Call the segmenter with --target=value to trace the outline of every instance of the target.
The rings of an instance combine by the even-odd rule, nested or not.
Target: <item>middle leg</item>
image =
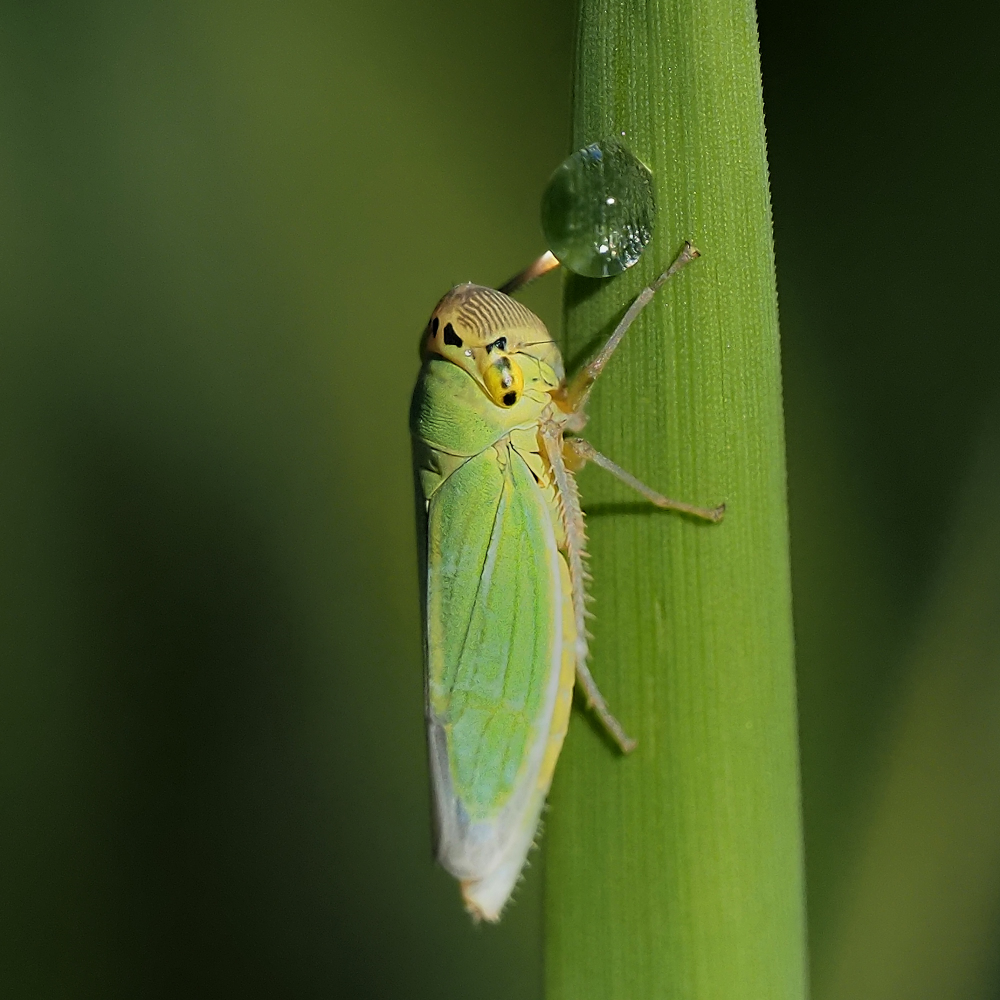
[[[609,472],[658,507],[665,509],[671,509],[716,523],[722,519],[725,511],[725,503],[713,508],[705,508],[674,500],[656,492],[595,449],[581,437],[565,438],[565,445],[583,462],[590,461]]]

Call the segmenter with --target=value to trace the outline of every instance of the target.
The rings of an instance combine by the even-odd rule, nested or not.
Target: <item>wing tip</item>
[[[481,880],[461,880],[460,885],[464,906],[475,924],[482,922],[495,923],[499,921],[504,906],[509,898],[509,894],[497,903],[496,892],[490,892],[489,879]]]

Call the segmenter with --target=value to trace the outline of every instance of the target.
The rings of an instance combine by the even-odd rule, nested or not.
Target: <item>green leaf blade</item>
[[[577,718],[557,771],[546,833],[546,989],[551,1000],[597,998],[803,998],[805,991],[802,863],[779,346],[757,41],[753,5],[708,0],[610,5],[584,1],[580,25],[574,124],[575,146],[620,133],[654,172],[659,213],[654,239],[637,268],[606,284],[571,278],[567,291],[568,358],[580,358],[611,329],[633,296],[672,260],[687,238],[704,254],[667,284],[628,335],[592,395],[587,436],[595,446],[658,490],[699,505],[727,502],[727,517],[718,527],[640,507],[626,489],[597,470],[585,470],[580,481],[588,511],[594,581],[593,671],[613,709],[640,745],[629,759],[617,757],[595,727]]]

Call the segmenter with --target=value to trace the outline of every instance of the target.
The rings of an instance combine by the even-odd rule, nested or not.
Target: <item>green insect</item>
[[[646,487],[578,436],[586,421],[585,406],[592,387],[633,321],[662,285],[699,253],[688,243],[671,267],[638,295],[597,357],[567,382],[560,352],[541,320],[508,294],[557,263],[549,254],[499,290],[467,283],[454,288],[437,304],[422,339],[422,365],[412,399],[411,417],[422,567],[427,722],[437,860],[460,881],[465,906],[476,919],[497,920],[516,883],[533,840],[568,724],[575,681],[623,753],[636,746],[610,711],[587,668],[584,519],[574,472],[590,461],[611,472],[656,505],[717,522],[725,508],[705,509],[672,500]]]

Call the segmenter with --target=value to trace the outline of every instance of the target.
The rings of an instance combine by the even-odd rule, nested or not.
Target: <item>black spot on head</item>
[[[516,391],[512,391],[505,393],[502,399],[505,406],[513,406],[517,401],[517,395]]]
[[[487,346],[487,351],[490,352],[497,350],[502,351],[506,350],[507,345],[507,341],[506,337],[501,337]]]
[[[447,323],[444,328],[444,343],[459,348],[463,347],[463,341],[456,333],[451,323]]]
[[[431,334],[436,335],[439,325],[439,318],[436,316],[432,318],[430,326],[431,326]]]

